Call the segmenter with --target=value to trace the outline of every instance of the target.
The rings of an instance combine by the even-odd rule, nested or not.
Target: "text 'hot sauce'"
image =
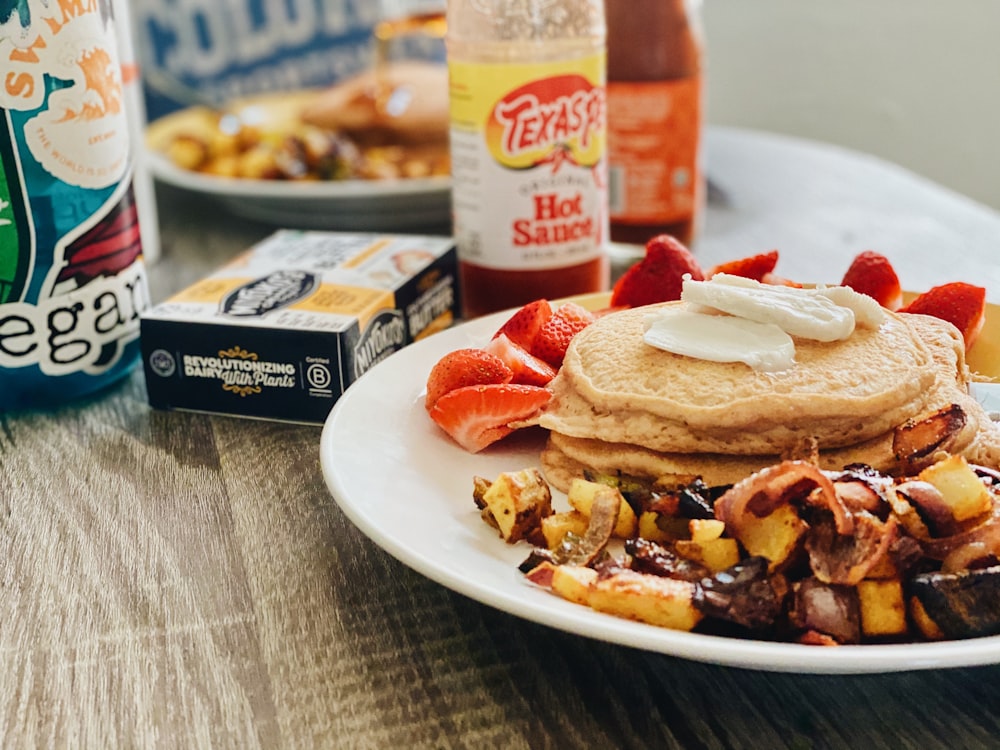
[[[603,4],[598,0],[537,1],[532,13],[521,2],[485,4],[471,1],[449,3],[448,34],[454,231],[459,250],[464,314],[469,317],[522,304],[540,297],[553,298],[605,289],[608,275],[604,247],[607,237],[605,57]]]

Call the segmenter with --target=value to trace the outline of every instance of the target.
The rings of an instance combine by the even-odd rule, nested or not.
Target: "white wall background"
[[[713,124],[749,127],[826,141],[875,154],[1000,210],[1000,1],[988,0],[705,0],[703,9],[708,52],[708,121]]]

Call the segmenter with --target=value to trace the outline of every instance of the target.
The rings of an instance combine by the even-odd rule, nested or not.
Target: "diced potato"
[[[192,170],[199,169],[206,159],[208,150],[206,143],[202,140],[192,137],[178,136],[166,148],[167,156],[177,165],[182,168]]]
[[[929,640],[940,640],[944,639],[944,633],[928,614],[921,601],[917,597],[913,596],[909,598],[909,607],[910,617],[921,633],[923,637]]]
[[[263,146],[257,146],[246,151],[240,156],[239,165],[240,177],[254,179],[274,179],[280,171],[276,163],[274,151]]]
[[[724,522],[716,519],[690,519],[689,525],[692,542],[705,542],[715,540],[722,536],[725,530],[725,526]]]
[[[520,541],[540,525],[542,519],[552,513],[550,488],[537,468],[518,471],[501,473],[492,483],[483,495],[483,500],[493,517],[503,539],[509,543]]]
[[[563,598],[576,603],[585,605],[589,604],[591,587],[597,578],[597,572],[584,566],[562,565],[555,567],[552,573],[551,589]]]
[[[871,637],[906,635],[908,628],[906,608],[901,582],[897,580],[866,580],[861,581],[857,586],[860,608],[862,634]]]
[[[571,532],[581,536],[586,533],[588,525],[588,517],[576,510],[565,512],[555,513],[542,519],[541,524],[541,530],[548,548],[553,550],[560,545],[566,534]]]
[[[237,156],[233,155],[224,155],[222,156],[214,157],[204,164],[201,171],[208,174],[220,177],[239,177],[239,160]]]
[[[787,560],[797,549],[807,529],[807,525],[799,518],[795,508],[789,505],[782,505],[769,515],[759,518],[751,517],[733,532],[750,556],[762,556],[771,561],[770,569],[775,569]]]
[[[575,509],[589,517],[596,493],[613,493],[619,497],[620,501],[618,516],[616,525],[612,535],[617,538],[629,538],[635,536],[638,528],[638,520],[634,512],[618,490],[601,483],[591,482],[577,477],[572,482],[567,495],[568,503]]]
[[[208,149],[213,158],[218,158],[235,157],[240,153],[241,149],[240,134],[217,131],[209,136]]]
[[[714,573],[724,570],[738,563],[740,559],[739,545],[735,539],[719,537],[700,542],[689,540],[678,540],[675,544],[675,548],[678,554],[688,559],[702,564]]]
[[[878,560],[868,571],[864,576],[868,579],[892,579],[899,578],[900,572],[891,556],[889,555],[882,555]]]
[[[952,455],[939,461],[920,472],[918,478],[935,486],[943,496],[955,521],[960,522],[972,519],[989,512],[992,506],[992,498],[987,488],[963,456]]]
[[[702,615],[693,604],[695,585],[690,582],[630,571],[621,571],[610,576],[596,580],[591,586],[589,592],[589,605],[596,610],[622,617],[672,629],[689,631],[702,619]]]
[[[672,541],[673,537],[667,532],[659,527],[657,521],[661,514],[650,511],[646,511],[641,514],[638,519],[638,536],[644,539],[656,542],[665,542]]]

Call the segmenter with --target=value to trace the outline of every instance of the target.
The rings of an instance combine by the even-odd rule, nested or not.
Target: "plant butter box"
[[[457,259],[453,240],[444,237],[280,230],[193,285],[143,313],[141,320],[141,344],[149,403],[155,408],[191,410],[308,423],[321,423],[344,390],[371,367],[408,344],[449,326],[458,314]]]

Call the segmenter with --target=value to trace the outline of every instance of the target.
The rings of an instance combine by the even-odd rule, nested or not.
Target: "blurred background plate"
[[[450,222],[450,178],[444,177],[378,181],[348,180],[336,182],[299,183],[214,177],[184,170],[175,166],[160,154],[150,153],[150,168],[157,179],[182,188],[207,194],[218,200],[236,215],[289,228],[390,231],[447,227]]]
[[[150,172],[160,181],[216,199],[235,215],[287,228],[320,229],[355,231],[450,230],[450,200],[451,180],[448,176],[390,179],[355,179],[320,181],[294,181],[222,177],[180,168],[163,151],[175,134],[199,130],[212,112],[204,107],[192,107],[159,118],[148,125],[146,132],[146,156]],[[267,120],[289,116],[297,110],[288,94],[277,97],[258,97],[254,106],[264,105]]]

